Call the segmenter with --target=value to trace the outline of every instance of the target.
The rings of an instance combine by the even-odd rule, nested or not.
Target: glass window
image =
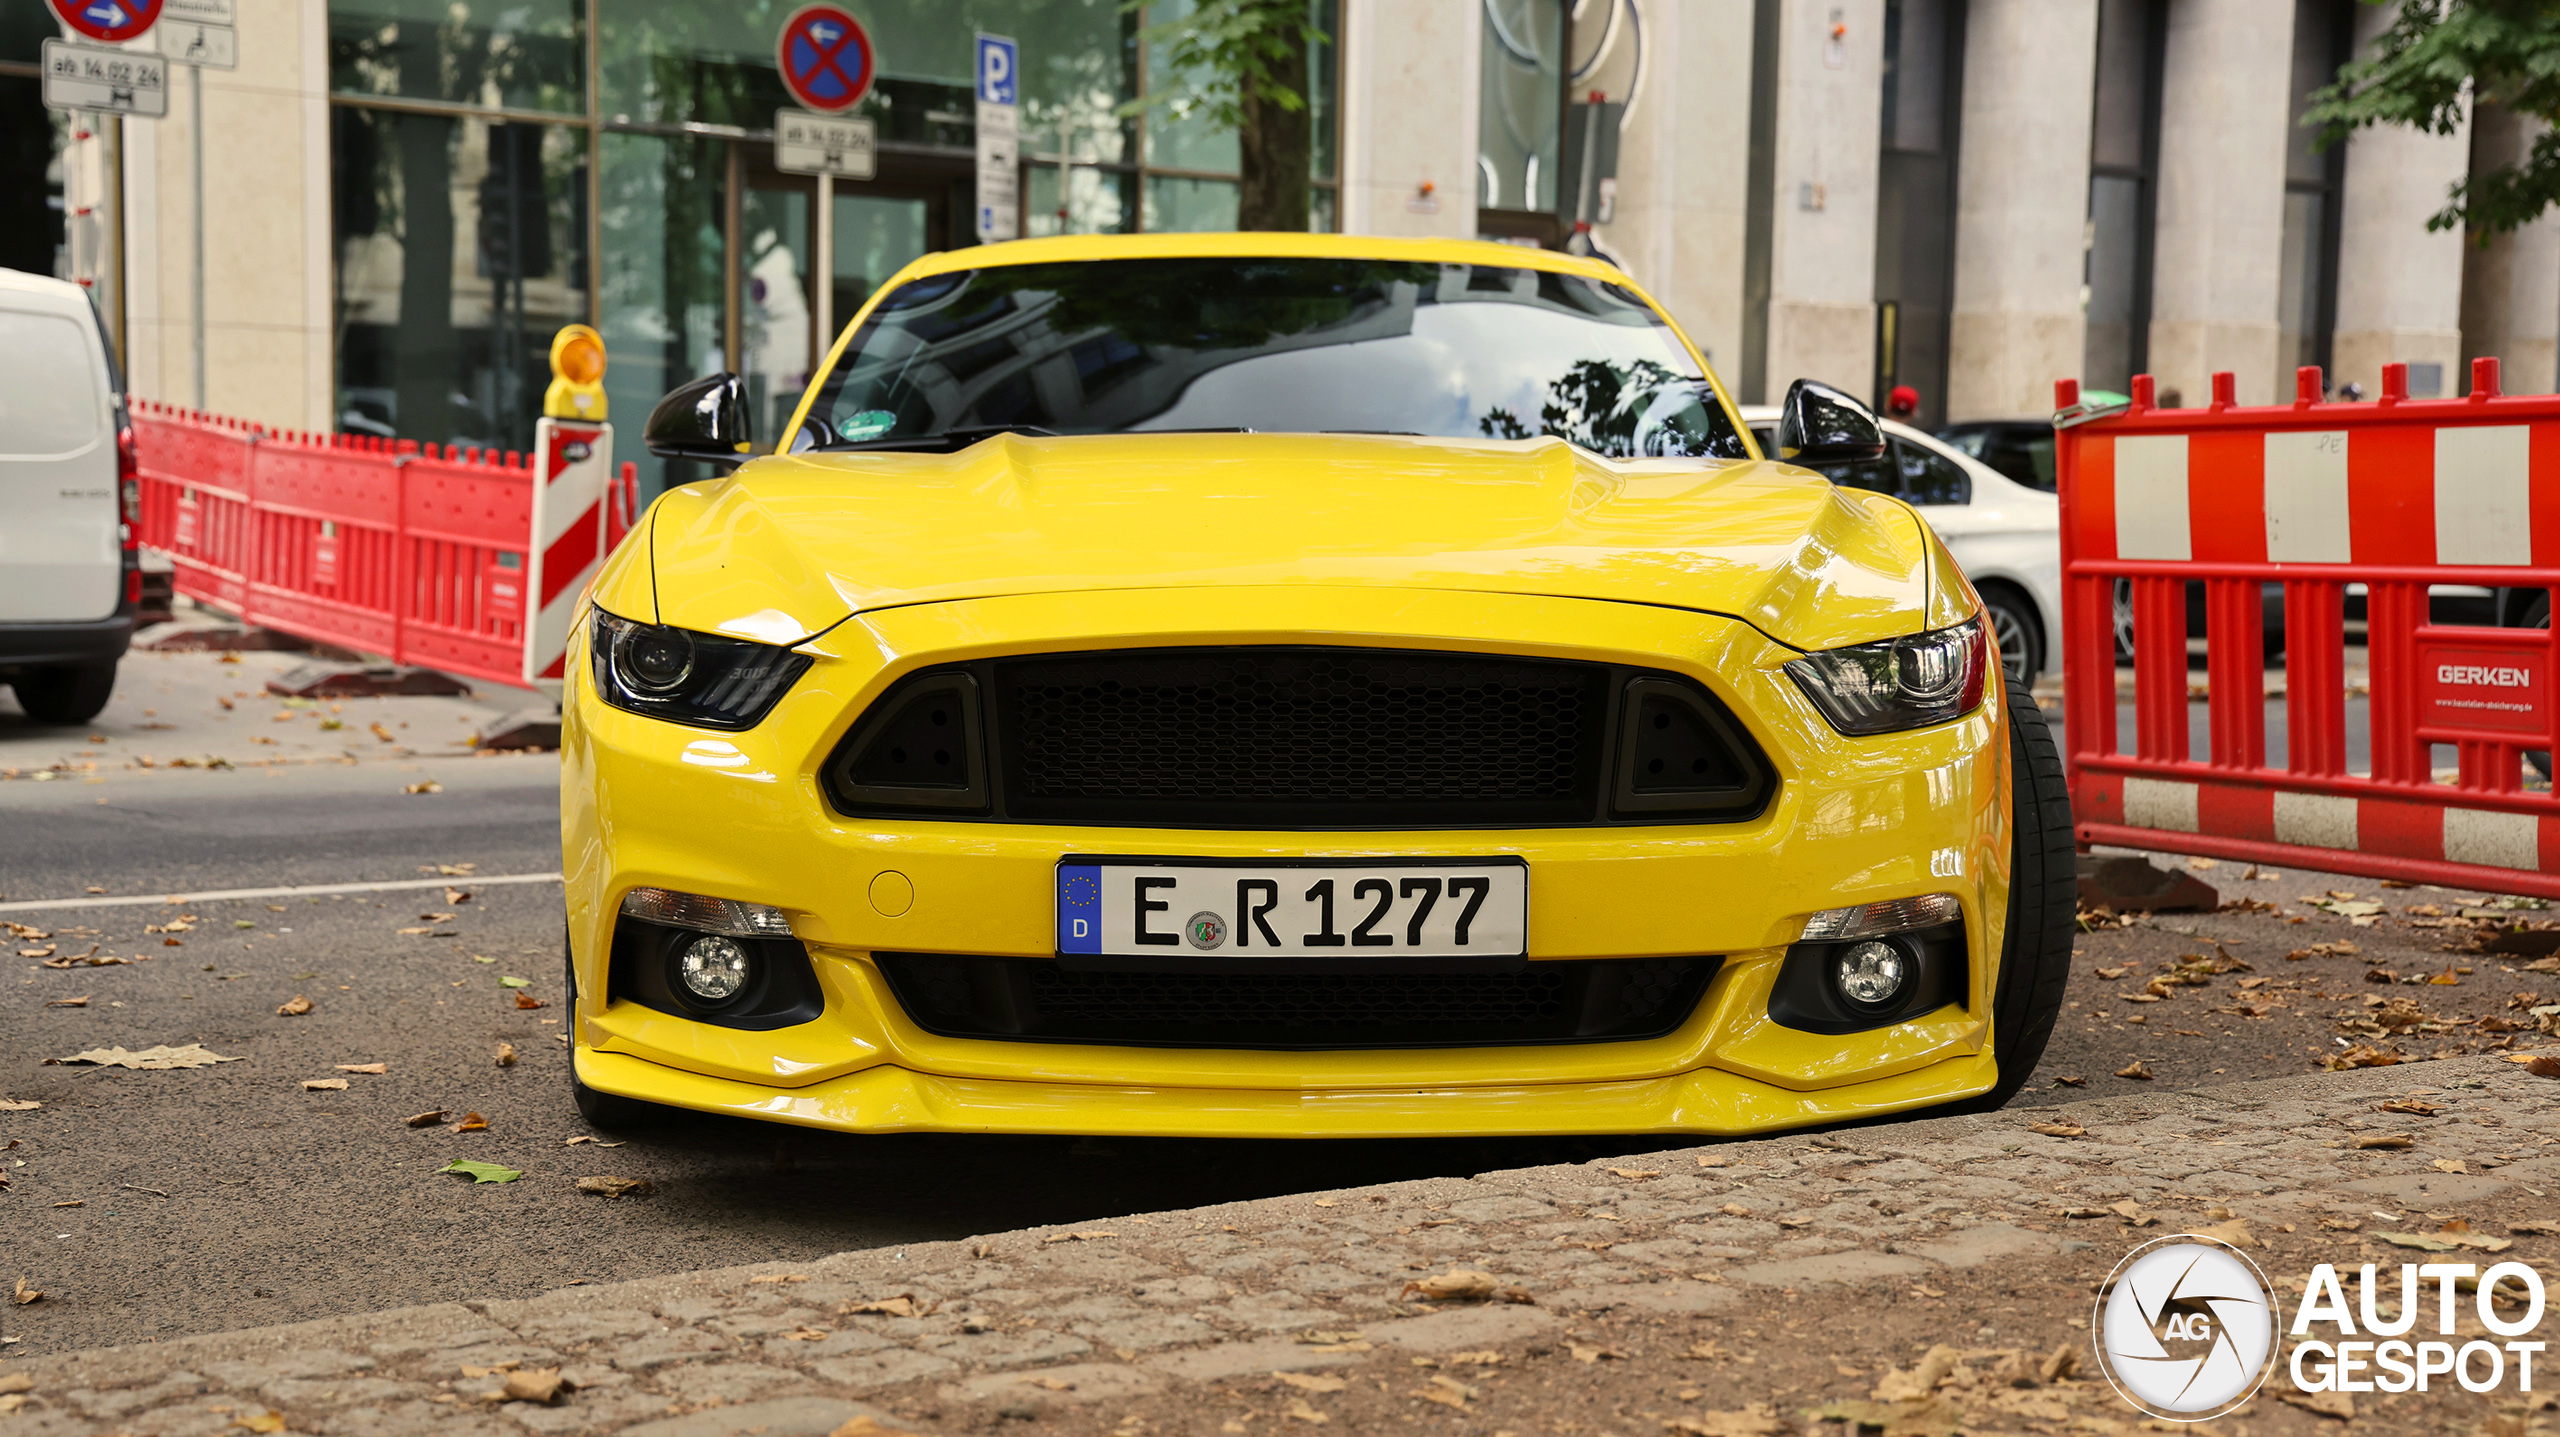
[[[605,381],[611,411],[626,425],[645,415],[669,389],[725,368],[724,244],[721,209],[726,146],[698,138],[608,132],[600,137],[602,202],[601,329],[611,359]],[[696,466],[659,460],[634,444],[628,456],[639,463],[648,492],[697,477]]]
[[[62,316],[0,310],[0,448],[13,455],[54,456],[81,450],[98,437],[101,402],[86,335],[79,324]]]
[[[41,63],[41,44],[45,39],[62,37],[63,29],[46,6],[31,4],[12,4],[0,7],[0,61],[18,62],[33,66]]]
[[[336,92],[435,100],[495,108],[536,109],[577,114],[585,109],[580,0],[332,0],[329,10],[332,87]]]
[[[335,219],[340,425],[346,430],[507,449],[527,447],[549,377],[547,347],[560,325],[585,320],[585,151],[579,133],[563,126],[345,108],[335,111]]]
[[[1915,505],[1962,505],[1971,502],[1971,478],[1961,465],[1925,445],[1895,437],[1891,442],[1891,454],[1899,476],[1899,495]]]
[[[864,325],[842,363],[823,380],[811,425],[791,446],[848,445],[956,435],[995,426],[1079,433],[1185,430],[1392,433],[1507,439],[1554,435],[1601,454],[1742,457],[1741,443],[1699,372],[1659,316],[1617,287],[1544,271],[1376,261],[1245,257],[1005,266],[921,278],[892,293]]]
[[[2054,432],[2049,425],[2016,423],[1961,426],[1940,432],[1939,437],[1951,446],[1980,461],[2016,483],[2048,493],[2056,492]]]
[[[1555,208],[1562,115],[1562,76],[1567,28],[1565,0],[1483,0],[1480,96],[1478,204],[1489,209],[1549,211]]]
[[[1143,228],[1148,231],[1200,232],[1233,230],[1237,227],[1240,186],[1233,182],[1150,174],[1146,182]]]
[[[881,283],[932,248],[928,240],[929,204],[923,199],[838,193],[834,201],[834,298],[832,312],[839,324],[849,321]]]
[[[1148,166],[1154,168],[1237,173],[1241,164],[1238,136],[1233,129],[1212,124],[1197,104],[1186,98],[1202,90],[1203,77],[1173,68],[1162,44],[1149,44],[1146,65],[1149,90],[1174,96],[1146,111]],[[1156,24],[1173,23],[1192,14],[1194,0],[1160,0],[1149,8],[1148,20]],[[1233,228],[1231,217],[1225,228]]]

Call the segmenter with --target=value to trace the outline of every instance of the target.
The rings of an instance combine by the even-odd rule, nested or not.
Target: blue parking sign
[[[980,33],[976,37],[976,98],[982,102],[1009,105],[1017,103],[1018,48],[1014,39]]]

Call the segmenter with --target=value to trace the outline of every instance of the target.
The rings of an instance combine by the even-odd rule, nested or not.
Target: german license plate
[[[1207,862],[1082,856],[1062,860],[1056,870],[1057,945],[1061,955],[1206,958],[1514,958],[1526,956],[1527,866],[1520,858],[1423,861]]]

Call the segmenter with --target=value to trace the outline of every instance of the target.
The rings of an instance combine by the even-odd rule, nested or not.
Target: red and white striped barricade
[[[2079,841],[2560,898],[2560,799],[2527,777],[2526,755],[2550,753],[2560,712],[2560,668],[2549,629],[2438,624],[2430,620],[2429,586],[2485,586],[2526,604],[2560,584],[2560,396],[2499,397],[2495,359],[2481,359],[2464,399],[2409,401],[2405,365],[2386,366],[2381,395],[2371,404],[2322,404],[2319,370],[2301,369],[2292,405],[2235,406],[2231,374],[2217,374],[2207,409],[2156,409],[2150,376],[2135,378],[2130,408],[2073,424],[2077,383],[2058,384],[2067,755]],[[2366,591],[2371,763],[2350,763],[2344,617],[2351,585]],[[2268,765],[2262,585],[2281,584],[2284,600],[2284,765]],[[2202,585],[2206,618],[2207,751],[2189,753],[2188,586]],[[2129,592],[2134,676],[2132,751],[2118,743],[2116,601]]]

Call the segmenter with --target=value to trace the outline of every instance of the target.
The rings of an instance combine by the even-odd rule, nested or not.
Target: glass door
[[[834,335],[817,333],[814,276],[823,270],[830,275],[830,322],[839,332],[880,284],[906,264],[935,248],[950,207],[947,197],[929,188],[870,182],[836,182],[832,202],[832,234],[819,235],[814,179],[749,168],[740,199],[736,236],[737,371],[745,381],[759,451],[772,448]],[[832,248],[832,260],[819,257],[822,240]]]

